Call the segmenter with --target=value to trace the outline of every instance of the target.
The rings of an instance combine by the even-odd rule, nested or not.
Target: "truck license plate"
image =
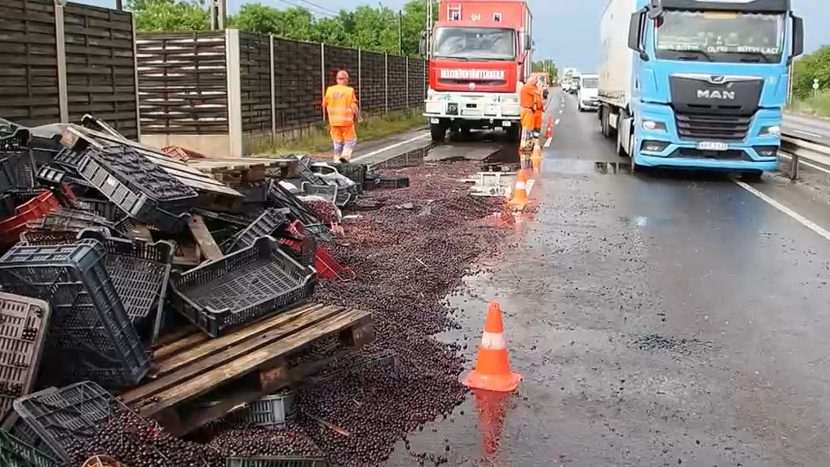
[[[697,144],[697,150],[720,151],[728,151],[728,144],[721,142],[712,142],[704,141]]]

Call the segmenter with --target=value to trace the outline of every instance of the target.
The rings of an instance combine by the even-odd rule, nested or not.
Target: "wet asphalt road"
[[[611,143],[600,138],[594,113],[579,114],[570,95],[561,114],[553,110],[560,121],[532,194],[538,206],[537,214],[514,227],[518,247],[487,265],[486,271],[467,278],[464,291],[447,299],[461,310],[455,315],[463,328],[438,337],[469,344],[466,353],[472,365],[488,301],[495,299],[502,303],[512,366],[525,377],[517,392],[501,401],[505,412],[500,433],[491,416],[489,441],[498,440],[496,452],[485,453],[475,398],[471,396],[450,418],[433,423],[397,446],[388,466],[419,466],[419,460],[446,457],[448,465],[546,466],[830,466],[830,283],[830,241],[726,177],[638,175],[598,168],[596,162],[619,162]],[[814,227],[830,229],[830,207],[823,201],[773,175],[751,187],[814,223]]]

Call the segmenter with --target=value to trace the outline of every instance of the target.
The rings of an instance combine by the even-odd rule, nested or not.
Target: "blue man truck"
[[[804,50],[803,20],[793,14],[791,0],[607,0],[601,21],[601,61],[599,83],[600,108],[598,114],[602,135],[615,138],[618,155],[630,157],[633,170],[642,167],[709,169],[741,174],[748,179],[758,179],[763,172],[777,168],[783,110],[788,94],[788,64]]]

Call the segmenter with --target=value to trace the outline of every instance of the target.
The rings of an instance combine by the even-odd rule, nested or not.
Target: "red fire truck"
[[[433,141],[443,141],[448,129],[459,130],[503,128],[511,141],[518,141],[520,134],[519,111],[519,93],[522,83],[532,70],[532,16],[525,0],[438,0],[439,18],[432,32],[429,53],[429,86],[424,115],[429,119]]]

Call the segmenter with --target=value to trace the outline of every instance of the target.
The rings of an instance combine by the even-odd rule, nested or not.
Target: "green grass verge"
[[[799,100],[795,101],[791,106],[791,110],[797,113],[812,115],[830,118],[830,90],[819,92],[814,98]]]
[[[409,111],[391,112],[385,115],[367,118],[357,125],[358,144],[374,141],[408,131],[421,128],[426,126],[426,122],[420,111]],[[272,155],[302,154],[315,154],[330,151],[332,144],[329,134],[329,130],[325,125],[321,124],[310,134],[297,139],[279,141],[272,143],[265,143],[253,149],[254,153],[259,156]]]

